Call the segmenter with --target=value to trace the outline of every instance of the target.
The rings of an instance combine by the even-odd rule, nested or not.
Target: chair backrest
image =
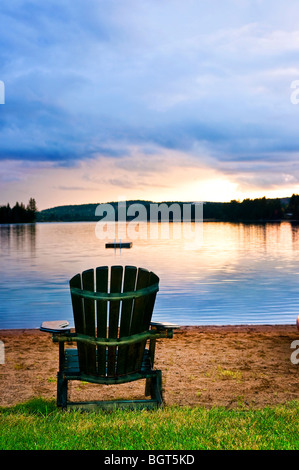
[[[126,337],[148,331],[151,319],[159,283],[159,278],[154,273],[142,268],[131,266],[124,267],[120,266],[104,266],[94,269],[90,269],[74,276],[70,281],[70,286],[76,334],[95,338],[108,338],[113,339]],[[115,346],[97,346],[78,341],[78,353],[80,370],[85,374],[110,377],[125,375],[140,371],[146,342],[144,340],[135,344]]]

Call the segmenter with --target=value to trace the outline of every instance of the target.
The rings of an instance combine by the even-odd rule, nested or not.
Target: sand
[[[223,406],[227,408],[245,407],[249,409],[280,404],[299,399],[298,375],[299,365],[292,363],[291,358],[299,360],[299,332],[294,324],[284,326],[223,326],[183,327],[175,333],[173,339],[158,340],[155,367],[162,370],[165,405],[192,406],[202,406],[208,408],[215,406]],[[56,398],[56,376],[58,365],[58,344],[52,342],[52,335],[36,330],[0,330],[0,340],[4,343],[5,359],[4,364],[0,364],[0,406],[11,406],[38,397],[49,399]],[[69,396],[73,401],[121,398],[128,399],[144,398],[144,380],[113,386],[89,384],[77,381],[71,382]],[[298,343],[293,350],[291,345],[296,339]]]

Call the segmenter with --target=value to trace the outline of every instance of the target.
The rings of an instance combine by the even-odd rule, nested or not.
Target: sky
[[[5,103],[0,105],[0,205],[17,201],[27,203],[30,197],[35,197],[39,210],[60,205],[107,202],[122,199],[142,199],[156,201],[223,201],[259,197],[286,197],[299,192],[299,2],[295,0],[145,0],[27,0],[0,0],[0,80],[3,84]]]

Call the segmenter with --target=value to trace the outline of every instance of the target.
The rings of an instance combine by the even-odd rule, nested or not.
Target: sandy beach
[[[213,406],[258,408],[269,405],[282,404],[288,401],[299,399],[298,375],[299,365],[291,363],[291,355],[295,350],[290,347],[293,340],[299,340],[299,333],[295,325],[277,326],[225,326],[181,327],[174,335],[173,339],[158,340],[155,367],[162,370],[163,377],[164,400],[166,405],[214,407]],[[58,344],[52,342],[52,335],[36,330],[0,330],[0,340],[4,343],[5,363],[0,365],[0,406],[10,406],[38,397],[49,399],[56,398],[56,375],[58,367]],[[143,398],[144,380],[116,386],[95,385],[75,381],[70,384],[70,399],[75,401],[119,398],[130,399]]]

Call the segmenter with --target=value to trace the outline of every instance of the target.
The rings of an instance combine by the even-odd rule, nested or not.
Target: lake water
[[[99,240],[95,234],[95,223],[80,222],[76,223],[47,223],[7,225],[0,225],[0,329],[13,328],[38,328],[44,320],[66,319],[73,323],[68,280],[75,274],[89,268],[104,265],[137,265],[153,271],[160,277],[160,287],[154,311],[154,320],[159,321],[168,321],[183,325],[264,324],[294,324],[299,311],[299,226],[288,222],[263,224],[242,224],[207,222],[203,224],[203,239],[192,241],[177,239],[134,240],[132,249],[105,249],[105,240]]]

